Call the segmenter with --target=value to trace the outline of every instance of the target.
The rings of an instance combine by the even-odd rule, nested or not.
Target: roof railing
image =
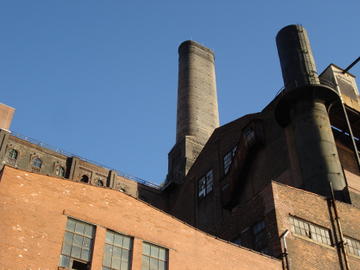
[[[119,176],[135,181],[139,183],[156,189],[160,189],[162,185],[158,185],[146,180],[140,178],[135,176],[130,175],[119,170],[110,167],[95,161],[93,161],[75,154],[71,153],[59,148],[53,146],[42,142],[38,140],[21,134],[17,132],[11,132],[12,135],[20,139],[27,141],[31,143],[48,149],[54,151],[67,157],[76,157],[82,160],[87,162],[109,170],[115,171]]]

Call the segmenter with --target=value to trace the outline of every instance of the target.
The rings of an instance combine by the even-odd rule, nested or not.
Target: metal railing
[[[63,155],[67,157],[75,157],[87,162],[109,170],[115,171],[119,176],[135,181],[139,183],[156,189],[160,189],[162,185],[158,185],[146,180],[140,178],[135,176],[130,175],[121,171],[110,167],[95,161],[93,161],[75,154],[71,153],[59,148],[53,146],[42,142],[38,140],[21,134],[17,132],[11,132],[11,136],[12,135],[18,138],[39,146],[45,148]]]

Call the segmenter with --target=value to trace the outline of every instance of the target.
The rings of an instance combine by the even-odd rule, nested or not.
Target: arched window
[[[33,159],[33,164],[32,162],[33,167],[40,169],[42,166],[42,160],[40,158],[36,157],[37,158]]]
[[[99,178],[99,180],[98,178],[95,184],[98,186],[104,186],[104,182]]]
[[[56,170],[55,172],[57,176],[61,177],[65,177],[65,171],[64,167],[60,166],[58,166],[57,165]]]
[[[15,160],[17,159],[18,155],[18,151],[14,149],[10,149],[8,156],[10,159]]]
[[[80,178],[80,182],[87,183],[89,182],[89,177],[87,175],[83,175],[81,179]]]

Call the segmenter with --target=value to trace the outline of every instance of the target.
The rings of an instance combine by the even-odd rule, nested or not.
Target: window
[[[18,151],[14,149],[10,149],[8,156],[10,159],[15,160],[18,158]]]
[[[33,159],[32,166],[35,168],[40,169],[42,166],[42,160],[39,158],[37,157]]]
[[[103,270],[127,270],[130,268],[132,243],[132,239],[130,237],[122,235],[118,233],[108,230],[106,233],[105,247],[104,251],[103,264]]]
[[[252,226],[252,230],[254,243],[254,249],[260,252],[268,254],[269,253],[267,245],[268,245],[266,230],[265,222],[263,220],[256,223]]]
[[[237,147],[236,145],[232,150],[225,154],[224,158],[223,159],[224,170],[224,174],[228,174],[226,173],[228,172],[234,156],[235,156],[236,151]]]
[[[167,249],[148,243],[144,242],[143,245],[142,267],[142,270],[165,270],[167,269],[168,253]]]
[[[91,260],[91,251],[93,242],[93,238],[95,227],[92,225],[70,218],[68,218],[64,238],[60,260],[60,266],[72,269],[86,270],[90,264]]]
[[[87,183],[89,182],[89,177],[87,175],[83,175],[81,179],[80,178],[80,182]]]
[[[65,171],[64,167],[60,166],[57,166],[55,171],[56,175],[60,177],[64,177],[65,175]]]
[[[248,127],[243,130],[243,135],[245,142],[248,147],[254,145],[255,141],[256,141],[255,132],[253,128],[249,127]]]
[[[324,244],[329,245],[333,244],[331,242],[330,231],[327,229],[311,223],[295,217],[293,217],[291,215],[290,219],[292,232],[298,235],[307,237],[315,241]]]
[[[198,197],[204,197],[213,190],[213,172],[211,169],[207,174],[200,179],[199,178],[198,185]]]
[[[344,237],[345,243],[346,241],[345,247],[346,251],[350,254],[352,254],[360,257],[360,241],[349,237]]]
[[[104,186],[104,184],[103,179],[102,181],[100,177],[99,180],[98,178],[95,184],[98,186]]]

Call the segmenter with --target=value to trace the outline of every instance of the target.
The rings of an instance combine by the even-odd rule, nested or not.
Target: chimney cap
[[[179,45],[179,49],[178,50],[179,54],[185,50],[186,50],[191,47],[196,47],[204,51],[213,55],[214,57],[214,52],[210,49],[206,47],[195,41],[191,40],[186,40]]]

